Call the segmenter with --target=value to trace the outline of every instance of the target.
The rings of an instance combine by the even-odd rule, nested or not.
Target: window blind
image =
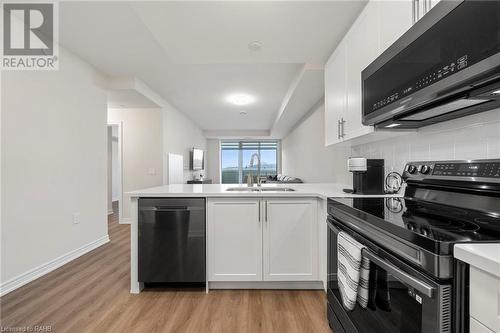
[[[278,141],[222,141],[221,144],[221,150],[277,150],[278,146]]]

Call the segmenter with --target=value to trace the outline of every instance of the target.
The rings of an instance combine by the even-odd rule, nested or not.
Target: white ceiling
[[[121,89],[117,90],[109,90],[107,94],[108,102],[107,104],[108,108],[159,108],[160,106],[155,103],[145,96],[136,90],[132,89]]]
[[[62,44],[110,76],[139,78],[173,105],[188,115],[205,131],[232,131],[236,130],[271,131],[287,93],[304,64],[323,65],[365,4],[365,0],[355,1],[251,1],[217,2],[213,1],[189,2],[142,1],[138,2],[60,2],[60,39]],[[234,92],[250,93],[256,97],[256,103],[243,108],[230,105],[224,100],[226,95]],[[311,100],[322,96],[320,84],[315,83],[312,87],[303,89],[303,102],[299,105],[315,104]],[[262,42],[262,49],[256,52],[248,50],[248,43],[255,40]],[[239,115],[240,110],[248,111],[246,116]],[[299,112],[307,113],[308,109]]]

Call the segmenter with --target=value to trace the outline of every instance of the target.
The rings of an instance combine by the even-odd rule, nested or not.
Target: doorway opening
[[[118,219],[119,223],[123,223],[123,202],[122,181],[123,183],[122,174],[122,123],[108,123],[107,130],[108,128],[108,215],[114,214]]]

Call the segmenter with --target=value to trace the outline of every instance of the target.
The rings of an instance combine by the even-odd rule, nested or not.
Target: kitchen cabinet
[[[231,198],[229,199],[209,199],[207,207],[207,230],[209,281],[262,281],[262,236],[261,199],[245,199]]]
[[[440,2],[440,0],[414,0],[412,1],[413,5],[414,15],[413,23],[417,22],[419,20],[431,10],[436,4]]]
[[[470,286],[469,291],[470,300],[471,332],[487,332],[488,330],[492,332],[500,332],[500,278],[471,265],[470,268]],[[484,327],[484,330],[474,330],[474,324],[473,319],[477,322],[477,327]]]
[[[312,199],[268,199],[264,200],[263,260],[263,277],[265,281],[297,281],[318,280],[318,261],[316,201]]]
[[[341,43],[332,55],[325,67],[325,87],[328,87],[325,92],[325,145],[329,145],[341,142],[343,141],[341,130],[342,123],[346,117],[347,104],[346,83],[346,64],[345,43]]]
[[[431,9],[442,0],[427,0],[430,2],[430,7],[429,5],[430,9]]]
[[[362,124],[362,89],[361,72],[384,51],[411,27],[415,14],[417,0],[387,1],[377,1],[371,0],[365,7],[330,57],[325,66],[325,146],[346,142],[350,142],[354,139],[377,134],[373,126],[366,126]],[[387,138],[388,131],[384,131],[380,138]],[[398,135],[395,131],[393,135]]]
[[[378,2],[379,9],[378,22],[380,29],[379,33],[380,39],[380,46],[379,46],[381,53],[387,49],[391,45],[411,27],[414,19],[414,1],[410,0],[403,0],[401,1],[382,1]]]
[[[470,332],[473,333],[494,333],[493,331],[489,329],[478,321],[471,317],[470,320]]]
[[[361,73],[363,69],[376,59],[379,54],[379,40],[378,3],[373,1],[368,3],[364,10],[350,29],[346,43],[346,57],[348,61],[346,67],[347,73],[346,77],[347,83],[347,109],[346,116],[342,124],[342,136],[344,140],[349,140],[375,131],[372,126],[364,126],[362,123],[362,90]]]
[[[207,232],[209,281],[318,281],[318,242],[317,219],[317,203],[316,199],[300,198],[212,198],[207,200]]]

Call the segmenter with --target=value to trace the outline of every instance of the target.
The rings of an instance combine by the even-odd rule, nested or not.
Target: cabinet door
[[[429,0],[430,4],[430,9],[431,9],[441,1],[442,0]]]
[[[318,244],[317,239],[318,235],[317,228],[317,204],[315,199],[285,199],[264,199],[264,281],[275,281],[318,280]]]
[[[493,331],[489,329],[478,321],[476,320],[472,317],[470,317],[470,332],[473,333],[494,333]]]
[[[374,130],[372,126],[364,126],[361,121],[362,117],[362,98],[361,75],[362,70],[370,64],[379,54],[379,35],[378,12],[378,1],[370,1],[355,22],[346,37],[347,45],[346,57],[347,61],[347,111],[343,131],[345,141],[354,138],[373,132]]]
[[[412,26],[414,0],[403,0],[395,1],[391,1],[381,1],[378,3],[379,9],[380,42],[380,49],[381,53],[387,49],[391,45],[400,37]]]
[[[339,122],[345,114],[347,105],[346,76],[346,59],[344,43],[340,43],[325,66],[325,144],[326,146],[337,143],[342,141],[340,130]]]
[[[262,226],[260,204],[260,199],[232,199],[209,199],[207,208],[208,236],[209,281],[262,281]]]

